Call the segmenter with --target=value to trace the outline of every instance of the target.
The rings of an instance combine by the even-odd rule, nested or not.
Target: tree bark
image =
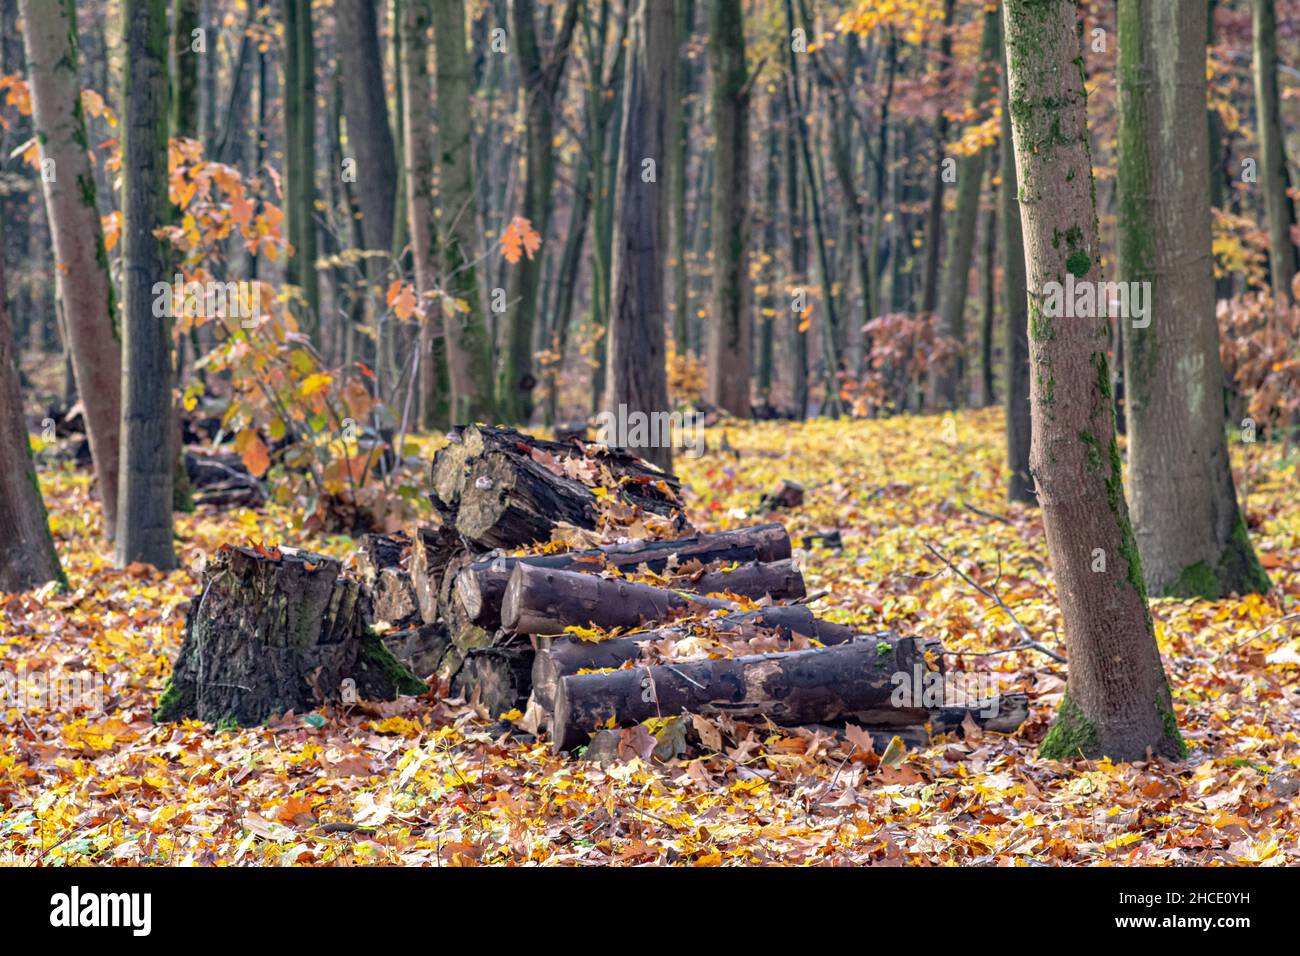
[[[935,133],[935,155],[925,230],[926,242],[923,270],[921,312],[934,313],[939,305],[939,274],[945,183],[942,174],[942,166],[947,139],[948,119],[944,110],[940,109],[936,118]],[[952,28],[955,12],[955,0],[944,0],[943,30],[939,44],[940,71],[946,74],[952,67]]]
[[[712,313],[708,322],[708,400],[742,420],[751,416],[752,322],[752,291],[748,270],[750,215],[748,206],[749,178],[749,82],[746,60],[743,7],[740,0],[715,0],[709,3],[709,59],[712,76],[711,102],[714,139],[712,207],[713,272]]]
[[[545,243],[548,234],[554,174],[555,97],[565,70],[580,4],[577,0],[567,0],[553,46],[545,54],[539,42],[534,0],[511,0],[511,33],[524,90],[525,126],[525,178],[521,212]],[[509,293],[498,364],[496,397],[499,419],[511,423],[526,423],[532,414],[532,391],[536,383],[533,371],[533,339],[540,288],[542,259],[525,257],[511,267]]]
[[[454,310],[446,312],[446,346],[451,394],[451,414],[453,423],[492,420],[494,413],[491,347],[478,286],[478,215],[474,184],[470,94],[471,72],[466,47],[464,0],[440,0],[435,5],[435,50],[439,128],[439,196],[443,212],[444,234],[442,272],[447,293],[457,301]]]
[[[893,674],[928,670],[925,640],[904,637],[891,644],[871,639],[809,650],[623,669],[607,673],[563,676],[557,690],[553,726],[554,750],[561,753],[586,742],[591,732],[610,725],[631,726],[646,719],[689,712],[706,716],[727,715],[736,718],[766,718],[783,725],[819,723],[890,707],[895,686]],[[924,709],[915,708],[924,720]]]
[[[666,368],[667,215],[670,196],[663,180],[669,171],[666,154],[672,72],[676,63],[675,27],[672,3],[642,0],[630,26],[630,56],[625,75],[622,144],[616,184],[614,241],[612,255],[612,293],[608,333],[605,413],[615,422],[635,423],[635,416],[644,416],[649,423],[670,412]],[[646,444],[629,444],[628,449],[669,471],[672,465],[672,443],[648,427]]]
[[[724,615],[698,621],[664,626],[594,642],[571,635],[537,638],[538,649],[533,664],[532,678],[534,699],[548,712],[553,712],[559,682],[563,677],[585,670],[615,669],[640,657],[647,643],[682,639],[699,630],[738,641],[773,633],[787,642],[795,635],[812,638],[827,646],[847,643],[860,635],[853,628],[817,619],[805,605],[790,605]]]
[[[319,340],[319,287],[315,262],[317,255],[315,212],[315,121],[316,113],[315,60],[311,4],[296,0],[280,0],[284,31],[283,94],[285,113],[285,166],[284,170],[285,210],[288,238],[294,250],[286,265],[287,280],[301,289],[304,299],[300,325],[315,340]]]
[[[1252,0],[1253,57],[1252,62],[1258,139],[1260,156],[1258,173],[1263,190],[1269,242],[1270,272],[1274,297],[1280,303],[1292,302],[1292,280],[1298,269],[1296,248],[1291,238],[1291,229],[1295,222],[1295,208],[1287,192],[1289,183],[1283,127],[1281,121],[1277,74],[1278,69],[1275,0]]]
[[[200,26],[200,0],[172,0],[172,18],[173,26],[169,54],[169,72],[172,85],[169,125],[173,136],[195,138],[198,133],[200,114],[199,55],[192,50],[193,34]],[[216,56],[215,50],[203,56]]]
[[[115,561],[120,568],[138,560],[167,571],[175,567],[172,517],[175,433],[171,426],[173,370],[170,320],[154,315],[154,284],[165,277],[169,255],[153,230],[168,217],[167,62],[166,0],[126,0],[123,7],[125,48],[123,86],[124,102],[120,111],[123,182],[123,252],[124,278],[121,437]]]
[[[1005,47],[1002,56],[1002,79],[1001,142],[999,156],[1000,183],[998,191],[998,215],[1002,244],[1002,293],[1006,342],[1006,362],[1004,402],[1007,449],[1007,495],[1009,501],[1037,504],[1029,464],[1031,443],[1030,365],[1027,332],[1028,299],[1020,208],[1017,197],[1018,187],[1006,75]]]
[[[451,424],[449,384],[444,315],[441,303],[429,296],[438,289],[437,238],[433,192],[435,169],[433,131],[426,36],[431,20],[429,0],[402,0],[402,59],[406,196],[416,288],[428,311],[421,323],[419,338],[419,372],[420,420],[425,430],[443,429]]]
[[[327,556],[286,550],[276,556],[261,549],[226,546],[210,557],[199,594],[187,615],[184,640],[171,677],[153,717],[160,722],[189,718],[249,727],[290,711],[300,713],[330,701],[348,701],[350,689],[366,699],[392,699],[401,694],[422,694],[428,689],[401,665],[370,630],[371,610],[357,579],[341,574],[340,562]]]
[[[1266,592],[1270,583],[1254,554],[1236,498],[1223,422],[1222,372],[1214,291],[1206,102],[1206,20],[1203,2],[1167,6],[1120,0],[1118,80],[1121,116],[1119,136],[1118,191],[1119,279],[1149,286],[1147,326],[1124,319],[1130,492],[1134,528],[1149,592],[1159,596],[1218,598],[1235,593]]]
[[[1070,0],[1008,0],[1003,6],[1008,53],[1009,95],[1028,275],[1033,427],[1031,469],[1038,489],[1052,567],[1056,578],[1069,662],[1068,682],[1061,709],[1041,748],[1044,757],[1108,756],[1116,760],[1143,760],[1149,751],[1176,758],[1185,754],[1147,605],[1142,566],[1123,493],[1120,456],[1115,434],[1106,343],[1108,322],[1102,317],[1053,318],[1045,309],[1047,283],[1060,281],[1067,273],[1084,282],[1100,281],[1100,253],[1086,121],[1086,98],[1075,6]]]
[[[697,561],[702,565],[740,563],[732,572],[705,572],[686,589],[723,590],[719,585],[726,579],[726,591],[757,598],[771,587],[769,575],[750,573],[751,565],[787,564],[792,551],[789,536],[780,524],[775,523],[663,541],[639,541],[547,555],[531,555],[520,557],[493,556],[465,563],[455,576],[454,589],[459,616],[490,631],[501,626],[501,604],[513,569],[521,563],[540,568],[600,571],[606,568],[631,570],[643,567],[652,572],[671,574],[686,564]],[[752,592],[755,587],[765,588],[757,594]]]
[[[3,258],[0,254],[0,407],[5,411],[0,416],[0,593],[24,591],[50,581],[65,582],[48,525],[47,516],[30,453],[17,364],[18,354],[8,310],[8,297]]]
[[[90,166],[86,128],[81,109],[75,8],[71,0],[37,2],[22,0],[21,5],[35,130],[40,141],[42,159],[53,162],[52,177],[41,177],[56,262],[55,275],[66,323],[69,350],[80,396],[104,514],[106,537],[113,538],[116,528],[121,420],[121,345],[118,334],[116,309],[96,199],[94,174]],[[161,269],[149,281],[164,279]]]
[[[519,562],[513,570],[501,603],[501,627],[518,634],[551,635],[563,633],[568,627],[631,628],[658,621],[675,612],[740,608],[734,600],[710,597],[712,585],[726,586],[725,575],[713,576],[704,586],[694,585],[689,591],[565,570],[542,568]],[[802,576],[789,561],[774,565],[758,565],[766,572],[761,576],[753,570],[738,576],[737,587],[746,587],[754,598],[802,597],[805,593]],[[766,585],[766,592],[751,593]]]

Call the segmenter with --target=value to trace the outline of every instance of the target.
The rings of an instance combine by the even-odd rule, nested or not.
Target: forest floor
[[[991,410],[957,415],[951,423],[923,416],[847,423],[759,424],[710,430],[704,457],[678,460],[696,525],[708,531],[761,520],[748,514],[763,492],[785,477],[807,485],[807,505],[782,516],[796,542],[809,532],[841,529],[843,551],[815,549],[804,558],[809,590],[831,592],[814,606],[827,618],[940,638],[953,654],[947,662],[1031,695],[1031,717],[1015,735],[950,736],[896,761],[813,732],[769,728],[704,757],[654,767],[635,757],[604,769],[516,739],[463,702],[422,699],[296,716],[264,728],[227,732],[195,723],[154,727],[149,717],[179,647],[184,607],[195,591],[192,571],[113,570],[85,473],[52,466],[41,478],[70,589],[0,597],[0,648],[7,699],[0,700],[0,863],[35,864],[736,864],[740,863],[982,865],[1081,863],[1300,863],[1300,629],[1300,505],[1296,464],[1265,444],[1234,448],[1239,477],[1250,456],[1249,518],[1256,546],[1276,586],[1269,596],[1208,602],[1156,601],[1152,609],[1189,755],[1183,763],[1054,762],[1035,754],[1063,691],[1063,667],[1036,650],[972,656],[1021,643],[1011,620],[929,554],[928,542],[1001,597],[1039,641],[1060,650],[1059,625],[1040,520],[1033,509],[1005,505],[1001,413]],[[222,543],[287,543],[343,555],[349,539],[303,539],[285,511],[179,515],[178,548],[187,567]],[[62,709],[29,690],[50,669],[89,670],[108,698],[102,713]],[[724,429],[732,451],[717,450]]]

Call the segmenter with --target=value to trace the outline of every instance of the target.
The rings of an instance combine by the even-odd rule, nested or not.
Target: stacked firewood
[[[784,527],[774,523],[709,534],[692,534],[683,516],[677,479],[634,457],[581,442],[547,442],[512,430],[474,426],[456,430],[432,463],[431,495],[442,521],[411,538],[370,536],[364,544],[360,563],[379,619],[389,624],[388,646],[418,673],[431,673],[494,715],[519,708],[526,727],[548,731],[558,751],[586,744],[594,731],[682,713],[721,714],[795,725],[850,720],[875,728],[900,729],[961,722],[951,708],[893,706],[894,676],[941,672],[944,660],[937,642],[883,632],[870,634],[817,618],[804,603],[807,591]],[[1024,717],[1022,700],[1012,700],[990,727],[1014,727]],[[585,539],[575,528],[590,532],[591,547],[569,547]]]
[[[871,633],[817,618],[805,603],[809,595],[785,528],[775,523],[704,534],[693,532],[685,518],[678,480],[638,458],[581,441],[547,442],[510,429],[476,425],[455,429],[432,463],[429,488],[438,521],[410,535],[367,535],[348,569],[322,556],[247,548],[224,552],[205,576],[203,596],[191,609],[168,717],[231,714],[241,723],[266,719],[272,707],[346,698],[340,689],[385,696],[418,690],[426,677],[496,716],[518,709],[523,727],[548,734],[558,751],[587,744],[594,732],[685,713],[788,725],[854,723],[877,731],[924,733],[924,726],[961,725],[968,711],[895,700],[898,674],[913,682],[943,672],[943,656],[937,642],[885,632]],[[1023,717],[1023,701],[1012,701],[991,729],[1013,728]],[[251,702],[239,688],[258,687]],[[309,581],[315,600],[301,598]]]

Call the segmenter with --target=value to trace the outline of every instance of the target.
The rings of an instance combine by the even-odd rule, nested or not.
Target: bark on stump
[[[202,589],[187,615],[185,637],[172,676],[154,715],[159,722],[189,717],[220,724],[255,725],[281,713],[309,711],[322,703],[357,696],[372,699],[393,699],[402,694],[422,694],[428,688],[396,660],[370,628],[370,610],[359,580],[342,574],[339,561],[325,556],[286,550],[277,555],[250,548],[225,546],[211,557],[202,581]]]

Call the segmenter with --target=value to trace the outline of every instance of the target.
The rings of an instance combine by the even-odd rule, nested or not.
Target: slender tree
[[[169,255],[154,231],[168,216],[167,135],[168,102],[166,0],[123,0],[123,34],[125,46],[122,107],[119,111],[123,181],[123,312],[121,456],[115,560],[120,567],[139,560],[166,571],[176,566],[172,530],[173,432],[170,426],[173,376],[170,322],[155,315],[153,285],[165,276]]]
[[[301,289],[304,302],[301,325],[315,338],[319,335],[319,290],[315,262],[317,255],[316,231],[315,140],[316,111],[315,60],[311,4],[302,0],[280,0],[284,31],[283,90],[285,125],[285,160],[284,179],[286,226],[293,253],[288,262],[286,279]]]
[[[1028,277],[1033,426],[1031,469],[1036,482],[1063,621],[1069,664],[1067,687],[1058,716],[1040,749],[1045,757],[1065,758],[1078,755],[1126,760],[1144,759],[1149,752],[1176,758],[1185,754],[1148,607],[1141,562],[1123,493],[1120,456],[1114,426],[1105,317],[1065,317],[1049,314],[1047,284],[1070,274],[1083,283],[1099,283],[1102,276],[1086,117],[1087,110],[1076,8],[1072,0],[1007,0],[1003,5],[1008,55],[1009,96]]]
[[[640,0],[630,26],[630,56],[625,77],[621,151],[616,186],[611,305],[605,411],[632,424],[632,415],[643,415],[651,423],[669,411],[665,359],[666,342],[667,238],[669,191],[657,173],[663,167],[670,115],[671,75],[675,60],[675,17],[670,3]],[[647,427],[644,444],[629,444],[630,449],[664,468],[671,469],[671,444]]]
[[[193,49],[194,35],[200,28],[201,0],[172,0],[172,13],[173,29],[170,42],[169,63],[169,75],[172,85],[170,104],[170,127],[173,136],[193,138],[198,135],[201,114],[200,107],[200,57]]]
[[[750,380],[752,357],[751,287],[748,274],[749,218],[748,199],[749,173],[749,85],[745,54],[744,18],[741,0],[715,0],[709,4],[709,52],[712,77],[712,116],[714,139],[713,222],[713,306],[708,325],[708,397],[712,403],[743,419],[751,415]]]
[[[0,410],[0,509],[0,592],[23,591],[47,582],[64,580],[49,528],[46,513],[32,461],[24,417],[17,362],[18,354],[9,315],[3,256],[0,256]]]
[[[956,209],[950,223],[940,299],[940,330],[958,342],[957,361],[930,376],[930,403],[936,407],[951,408],[956,405],[965,369],[965,312],[970,268],[974,257],[975,237],[984,175],[988,162],[988,150],[981,149],[969,155],[962,156],[957,168],[957,186]],[[996,66],[1000,44],[999,10],[994,6],[985,11],[980,51],[980,62],[970,102],[971,107],[980,117],[987,112],[990,100],[996,94],[997,74]]]
[[[34,123],[44,165],[42,182],[56,261],[55,275],[65,322],[69,348],[83,409],[108,536],[112,538],[116,524],[120,425],[120,346],[115,305],[97,204],[94,175],[90,165],[86,128],[81,108],[75,9],[72,0],[47,2],[21,1]]]
[[[564,73],[578,17],[580,0],[566,0],[556,37],[549,50],[544,50],[540,40],[534,0],[511,0],[511,31],[524,91],[525,129],[525,176],[521,214],[544,240],[548,233],[555,167],[555,99]],[[539,257],[521,259],[512,269],[499,358],[496,400],[502,421],[525,422],[532,414],[532,392],[536,382],[533,370],[534,331],[540,288],[542,262]]]
[[[1036,504],[1029,463],[1031,440],[1030,369],[1027,329],[1028,306],[1021,216],[1017,195],[1017,179],[1006,78],[1005,48],[1003,58],[1001,126],[999,155],[998,220],[1001,234],[1002,286],[1006,355],[1004,398],[1007,448],[1008,500]]]
[[[437,240],[433,191],[435,164],[428,60],[427,35],[431,20],[430,0],[402,0],[402,54],[406,196],[417,292],[424,298],[438,289]],[[425,429],[444,428],[450,424],[450,400],[443,309],[439,303],[425,299],[429,313],[422,322],[419,343],[419,385],[421,422]]]
[[[1252,0],[1253,54],[1253,70],[1259,155],[1258,174],[1263,190],[1269,242],[1270,268],[1274,298],[1280,302],[1290,302],[1292,298],[1291,282],[1298,269],[1297,250],[1291,238],[1291,229],[1295,222],[1295,209],[1288,192],[1289,178],[1280,108],[1277,75],[1278,68],[1275,0]]]
[[[1237,501],[1226,444],[1211,244],[1204,0],[1169,5],[1120,0],[1118,72],[1120,99],[1118,194],[1119,279],[1149,287],[1148,312],[1140,321],[1124,320],[1130,491],[1134,527],[1149,591],[1157,595],[1216,598],[1235,592],[1266,591],[1270,583],[1254,554]]]
[[[443,227],[442,272],[447,293],[457,301],[456,309],[446,311],[446,347],[452,406],[452,420],[457,423],[492,419],[494,409],[491,348],[478,287],[478,217],[472,161],[470,87],[472,79],[466,44],[464,0],[439,0],[435,5],[434,29],[439,131],[438,164]]]

